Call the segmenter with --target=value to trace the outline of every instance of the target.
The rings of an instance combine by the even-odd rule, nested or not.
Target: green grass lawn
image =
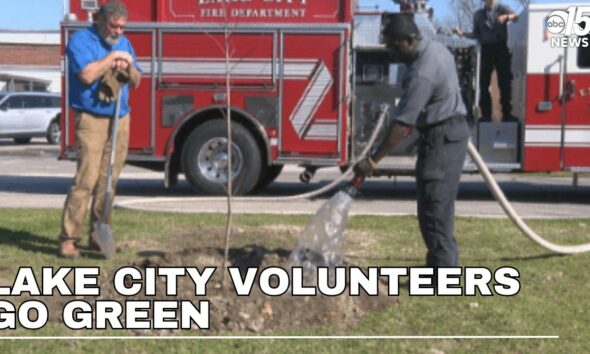
[[[462,265],[494,268],[510,266],[520,270],[521,291],[515,296],[435,297],[408,296],[407,290],[402,290],[401,303],[378,313],[371,313],[343,331],[328,327],[310,327],[272,334],[283,336],[321,335],[380,336],[512,336],[557,335],[560,339],[458,339],[270,340],[110,340],[86,341],[80,340],[0,341],[0,353],[38,352],[57,353],[102,353],[115,352],[146,353],[163,352],[168,353],[211,352],[300,353],[304,351],[311,353],[468,353],[590,353],[590,306],[589,255],[558,256],[540,248],[527,239],[507,220],[459,218],[456,225]],[[137,252],[148,249],[162,249],[172,252],[205,244],[223,247],[224,215],[183,215],[115,210],[113,220],[113,231],[123,248],[113,261],[102,260],[96,253],[85,253],[85,257],[77,260],[63,260],[55,257],[60,215],[60,210],[30,210],[2,209],[0,215],[0,284],[11,283],[19,266],[30,266],[36,269],[46,266],[99,266],[105,271],[110,272],[137,257]],[[415,218],[361,216],[350,219],[346,235],[346,257],[349,262],[361,266],[422,266],[425,251]],[[299,232],[309,218],[305,216],[235,215],[235,230],[231,246],[236,247],[255,243],[270,248],[280,247],[290,249],[295,245]],[[577,244],[590,242],[590,219],[574,220],[530,221],[530,225],[540,234],[558,244]],[[40,331],[0,331],[0,336],[43,336],[134,335],[130,332],[70,331],[60,323],[52,322]],[[198,331],[178,335],[199,335]]]

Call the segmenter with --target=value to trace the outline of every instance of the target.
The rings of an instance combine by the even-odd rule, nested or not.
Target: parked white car
[[[0,137],[6,137],[13,138],[17,144],[26,144],[30,142],[33,137],[45,137],[50,144],[58,144],[60,141],[60,123],[61,101],[60,95],[54,93],[38,92],[0,92]]]

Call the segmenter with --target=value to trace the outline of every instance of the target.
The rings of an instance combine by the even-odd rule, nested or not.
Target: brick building
[[[0,91],[5,90],[45,90],[56,92],[61,92],[60,71],[61,73],[60,40],[59,31],[20,31],[0,30]]]

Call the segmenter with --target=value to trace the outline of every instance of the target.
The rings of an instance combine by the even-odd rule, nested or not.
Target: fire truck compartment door
[[[284,158],[299,157],[323,159],[340,159],[344,142],[346,103],[344,97],[343,73],[346,65],[343,50],[343,33],[285,33],[282,38],[282,52],[279,70],[280,84],[280,135],[279,157]]]
[[[565,96],[565,130],[563,136],[564,141],[563,166],[567,169],[574,167],[590,167],[590,47],[582,47],[576,48],[572,47],[567,49],[567,70],[564,81],[563,93]],[[586,37],[590,40],[590,35]]]
[[[528,17],[516,23],[525,26],[512,54],[521,57],[522,66],[516,65],[516,71],[513,63],[513,72],[518,73],[519,67],[526,75],[526,83],[520,91],[523,100],[512,100],[515,109],[524,113],[523,139],[524,145],[522,162],[524,171],[551,171],[568,170],[574,167],[590,167],[590,49],[582,46],[578,48],[576,42],[580,43],[582,38],[572,37],[568,39],[552,33],[546,26],[546,20],[552,11],[560,9],[557,1],[553,4],[545,6],[529,6]],[[560,37],[567,40],[565,45],[561,44]],[[512,38],[518,38],[514,32]],[[523,101],[526,105],[518,105]]]

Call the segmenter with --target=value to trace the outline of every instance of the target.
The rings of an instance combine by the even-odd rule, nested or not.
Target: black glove
[[[120,91],[125,84],[129,81],[129,72],[113,69],[107,71],[104,75],[101,80],[99,91],[99,100],[103,102],[109,103],[114,102],[118,99]]]
[[[363,177],[370,176],[372,173],[377,167],[377,163],[373,161],[370,157],[367,157],[354,165],[353,170],[356,176]]]

